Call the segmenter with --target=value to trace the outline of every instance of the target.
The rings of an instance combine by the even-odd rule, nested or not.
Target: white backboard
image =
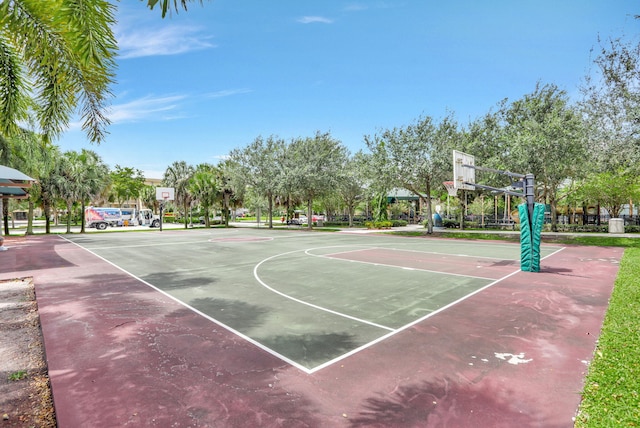
[[[453,150],[453,157],[454,189],[475,190],[475,187],[464,183],[475,183],[475,169],[467,166],[475,166],[475,157],[471,155],[455,150]]]
[[[173,201],[175,198],[175,190],[174,188],[164,187],[157,187],[156,190],[156,199],[159,201]]]

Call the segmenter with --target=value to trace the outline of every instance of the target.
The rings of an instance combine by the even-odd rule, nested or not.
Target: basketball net
[[[443,182],[443,184],[447,190],[449,196],[454,196],[454,198],[457,194],[457,190],[454,186],[454,182],[452,181],[445,181],[447,182]]]

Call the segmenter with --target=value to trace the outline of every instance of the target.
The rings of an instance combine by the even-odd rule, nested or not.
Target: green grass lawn
[[[585,235],[544,237],[542,242],[579,245],[616,246],[626,248],[620,267],[593,359],[590,365],[582,394],[582,400],[575,424],[575,428],[640,427],[640,238],[628,238]],[[516,234],[505,235],[484,233],[447,232],[437,235],[441,237],[472,239],[498,239],[518,241],[520,236]]]
[[[575,425],[580,428],[625,427],[640,427],[640,248],[627,248],[623,257],[594,357],[589,369],[582,395],[583,399]]]

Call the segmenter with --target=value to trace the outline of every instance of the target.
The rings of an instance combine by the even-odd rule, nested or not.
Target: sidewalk
[[[345,227],[339,228],[341,232],[357,234],[397,232],[427,232],[423,224],[410,224],[410,225],[388,229],[369,229],[362,227],[355,227],[351,228]],[[584,236],[591,236],[625,238],[640,238],[640,233],[624,233],[568,232],[542,232],[542,236],[550,238],[559,237]],[[434,233],[448,233],[461,232],[475,234],[519,235],[520,231],[487,229],[464,230],[440,227],[434,227]],[[94,228],[85,228],[85,233],[108,233],[147,230],[154,230],[159,231],[159,229],[146,226],[128,226],[126,227],[110,227],[103,231],[99,231]],[[259,228],[264,229],[268,228],[268,222],[235,221],[230,223],[230,227],[243,228]],[[15,227],[10,227],[9,236],[24,236],[26,231],[26,221],[15,221]],[[64,225],[51,225],[51,234],[65,234],[68,228]],[[163,223],[163,229],[184,230],[184,223]],[[34,234],[45,234],[44,221],[35,221],[34,226]],[[285,228],[298,229],[306,229],[306,226],[283,226],[278,222],[274,221],[274,228],[281,229]],[[205,225],[197,224],[191,224],[187,229],[203,229]],[[71,233],[80,233],[80,226],[71,226]],[[314,230],[322,230],[322,228],[313,227]]]

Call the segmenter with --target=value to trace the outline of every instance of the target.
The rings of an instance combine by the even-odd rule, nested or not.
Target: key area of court
[[[0,278],[34,276],[59,426],[291,426],[295,427],[514,426],[571,427],[577,409],[584,378],[605,313],[622,250],[614,248],[542,245],[542,273],[519,272],[519,245],[510,243],[281,230],[214,229],[200,230],[28,237],[1,254]]]

